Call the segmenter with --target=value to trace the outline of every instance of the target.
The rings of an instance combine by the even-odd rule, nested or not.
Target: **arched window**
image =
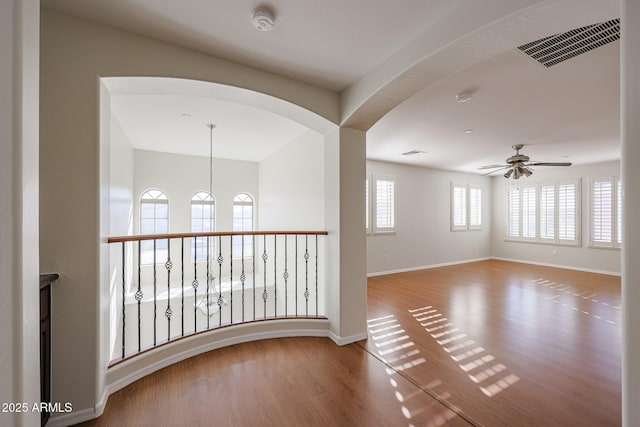
[[[253,199],[248,193],[240,193],[235,196],[233,203],[233,231],[253,231],[254,213]],[[234,236],[233,250],[236,257],[244,255],[245,257],[253,255],[253,236]]]
[[[146,235],[161,234],[166,234],[169,230],[169,210],[168,197],[163,191],[152,189],[144,192],[141,197],[140,202],[140,234]],[[154,260],[154,241],[150,240],[141,241],[141,258],[140,260],[142,264],[152,264]],[[155,247],[155,257],[156,263],[165,263],[168,257],[167,240],[157,240]]]
[[[211,232],[215,231],[215,200],[211,193],[205,192],[198,192],[192,197],[191,206],[191,232]],[[201,261],[207,259],[207,237],[198,237],[193,240],[192,260]],[[212,236],[209,240],[209,255],[212,256],[214,252],[214,239]]]

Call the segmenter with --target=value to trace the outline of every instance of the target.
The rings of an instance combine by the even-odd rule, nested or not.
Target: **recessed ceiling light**
[[[187,113],[182,113],[182,117],[191,117],[191,114]]]
[[[474,130],[472,129],[467,129],[463,132],[466,134],[470,134],[474,132]]]

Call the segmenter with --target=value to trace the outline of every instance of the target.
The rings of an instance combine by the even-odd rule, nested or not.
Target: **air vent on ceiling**
[[[563,33],[551,36],[520,46],[517,48],[547,67],[550,67],[566,60],[582,54],[601,46],[605,45],[620,38],[620,19],[614,19],[602,23],[586,26]]]

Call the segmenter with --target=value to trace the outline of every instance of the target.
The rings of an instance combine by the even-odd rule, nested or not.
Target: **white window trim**
[[[371,222],[372,235],[387,235],[396,233],[397,221],[397,214],[396,210],[397,202],[396,203],[397,195],[397,184],[395,176],[387,175],[372,174],[370,184],[371,193],[370,194],[370,201],[371,209],[369,217]],[[376,207],[377,195],[377,181],[392,181],[394,186],[393,199],[393,227],[377,227],[377,211]]]
[[[505,190],[505,236],[504,241],[561,246],[578,247],[582,246],[581,227],[582,208],[581,199],[582,192],[581,187],[581,178],[574,179],[528,183],[520,185],[511,183],[506,185]],[[576,208],[575,215],[575,240],[565,240],[559,238],[559,187],[562,185],[575,185],[575,191],[576,197],[575,204]],[[554,239],[540,238],[540,196],[541,194],[540,187],[554,185]],[[527,238],[523,237],[523,216],[522,205],[523,203],[522,188],[536,187],[536,238]],[[509,235],[509,204],[508,191],[513,188],[519,188],[519,206],[518,210],[519,220],[519,237]]]
[[[596,249],[603,249],[620,250],[622,245],[618,241],[618,192],[617,190],[618,184],[622,180],[617,176],[600,176],[598,177],[591,177],[589,185],[589,247]],[[612,218],[612,243],[594,241],[593,230],[594,221],[593,202],[593,188],[595,182],[603,182],[604,180],[612,183],[612,210],[611,214]]]
[[[451,180],[450,187],[450,231],[454,232],[465,231],[478,231],[482,229],[482,219],[483,215],[482,212],[482,197],[483,189],[479,186],[457,183]],[[455,225],[455,196],[454,198],[455,188],[463,188],[465,191],[465,203],[463,215],[465,219],[465,225]],[[480,224],[474,225],[471,224],[471,190],[476,190],[480,191]]]
[[[365,207],[365,231],[367,235],[371,235],[371,227],[372,209],[371,205],[372,195],[372,187],[371,183],[373,179],[371,175],[367,174],[365,178]]]

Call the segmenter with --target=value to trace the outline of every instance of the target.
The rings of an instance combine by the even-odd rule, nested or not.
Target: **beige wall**
[[[490,178],[476,175],[450,172],[421,167],[374,161],[367,161],[367,174],[378,174],[395,177],[396,183],[396,233],[388,235],[367,235],[367,273],[373,274],[459,262],[491,256],[491,221],[492,211]],[[451,232],[450,227],[450,182],[473,185],[482,188],[483,206],[483,222],[481,230]]]

